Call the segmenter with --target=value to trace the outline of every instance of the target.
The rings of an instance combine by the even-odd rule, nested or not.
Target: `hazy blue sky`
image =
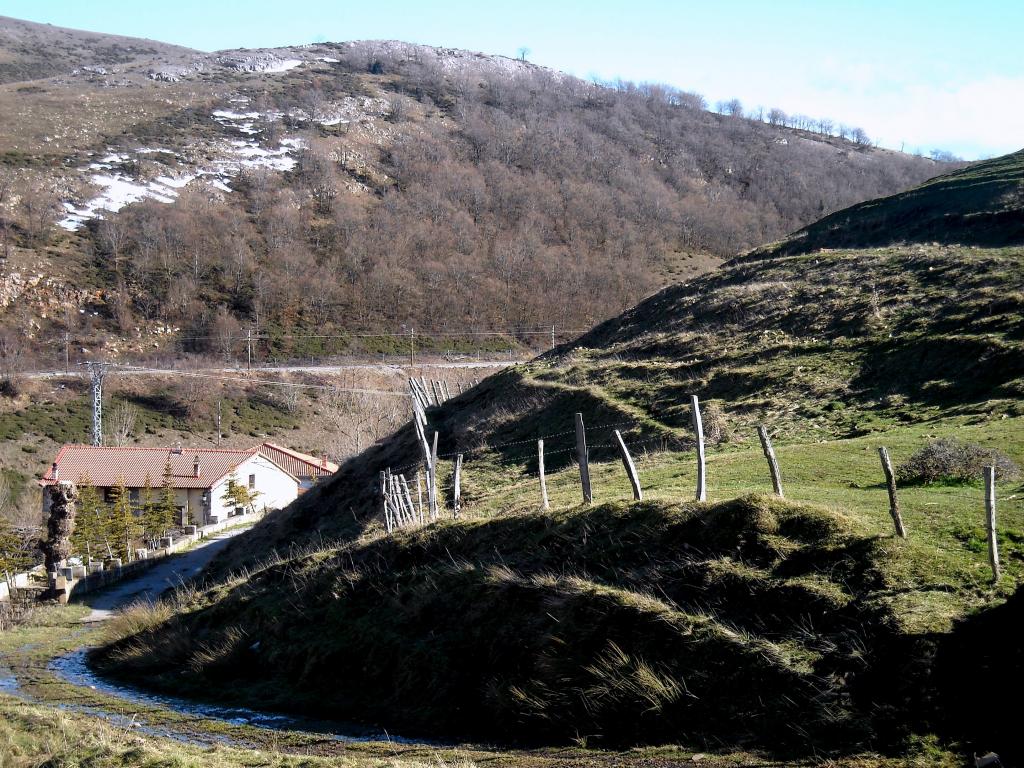
[[[597,1],[519,0],[512,2],[418,2],[414,0],[291,0],[178,0],[152,3],[135,0],[0,0],[0,14],[77,28],[153,38],[206,50],[362,39],[396,39],[514,56],[521,45],[531,49],[530,60],[581,76],[656,81],[703,93],[711,102],[736,97],[746,106],[765,105],[860,126],[885,146],[911,149],[941,147],[970,158],[1009,152],[1024,145],[1024,2],[1009,0],[784,1],[674,2],[667,0]]]

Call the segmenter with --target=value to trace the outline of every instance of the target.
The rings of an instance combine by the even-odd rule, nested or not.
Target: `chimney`
[[[53,461],[51,471],[52,480],[56,483],[59,482],[59,471],[57,463]]]
[[[195,479],[200,477],[200,459],[198,454],[195,455],[193,469]]]

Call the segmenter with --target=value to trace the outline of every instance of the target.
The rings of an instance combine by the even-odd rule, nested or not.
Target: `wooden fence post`
[[[453,490],[453,519],[458,519],[461,506],[461,471],[463,459],[463,454],[457,454],[454,471]]]
[[[407,525],[412,522],[412,510],[407,508],[402,493],[398,474],[392,476],[393,492],[393,497],[397,500],[403,523],[403,525]]]
[[[439,386],[437,380],[431,380],[431,386],[433,391],[436,404],[440,406],[443,402],[442,394]]]
[[[584,425],[581,413],[575,413],[576,447],[584,502],[591,503],[593,499],[589,469],[589,465]]]
[[[450,389],[449,388],[446,380],[442,380],[441,384],[444,396],[446,401],[451,399]]]
[[[419,383],[420,387],[427,399],[427,406],[435,405],[438,403],[431,403],[430,393],[427,386],[425,377],[422,374],[419,378]]]
[[[546,484],[544,457],[544,439],[538,439],[538,468],[540,481],[540,485],[542,497],[542,508],[546,510],[549,509],[549,502]]]
[[[706,487],[706,464],[704,436],[698,398],[696,395],[691,395],[692,423],[696,439],[697,459],[697,478],[696,501],[706,501],[707,496]]]
[[[422,473],[418,468],[416,474],[417,496],[417,501],[420,523],[424,522],[423,500],[422,477]]]
[[[387,496],[387,490],[386,473],[382,470],[379,474],[379,478],[382,501],[383,511],[386,527],[388,533],[392,533],[392,526]]]
[[[764,455],[768,463],[772,482],[775,494],[780,498],[784,498],[784,494],[782,485],[780,472],[774,450],[769,436],[767,430],[763,425],[759,425],[757,428],[760,441]]]
[[[997,583],[1000,578],[1000,567],[997,536],[995,470],[994,466],[984,466],[985,490],[986,524],[989,549],[989,559],[993,577],[993,583]]]
[[[407,524],[406,514],[403,500],[398,489],[397,477],[393,474],[389,474],[389,495],[391,502],[396,523],[396,527],[400,528]]]
[[[433,442],[428,469],[428,499],[430,511],[430,516],[432,521],[436,520],[438,515],[437,480],[437,461],[438,439],[438,434],[435,430],[433,438]]]
[[[899,506],[895,479],[891,461],[888,453],[886,447],[879,447],[878,451],[885,476],[890,504],[890,511],[897,535],[901,538],[907,539],[907,534],[902,519]]]
[[[408,510],[410,517],[410,521],[414,523],[418,521],[418,518],[415,505],[413,503],[409,486],[404,474],[400,474],[398,477],[406,507]]]
[[[620,451],[624,467],[627,473],[630,483],[632,487],[634,500],[638,501],[642,500],[642,491],[635,465],[621,435],[620,431],[616,429],[614,432]]]

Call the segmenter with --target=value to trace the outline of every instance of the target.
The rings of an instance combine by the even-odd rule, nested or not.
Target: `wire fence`
[[[459,462],[461,482],[473,488],[470,504],[461,496],[462,511],[472,511],[473,502],[493,513],[494,495],[520,500],[507,506],[521,509],[523,499],[533,499],[539,509],[542,503],[541,476],[547,493],[562,506],[574,506],[583,501],[576,428],[526,438],[474,445],[437,454],[437,460]],[[614,438],[617,430],[636,466],[645,498],[678,502],[696,499],[697,453],[686,445],[686,435],[651,434],[652,426],[635,419],[584,427],[587,461],[595,502],[631,501],[635,495],[623,466],[622,448]],[[969,485],[914,485],[898,488],[898,497],[912,543],[927,528],[927,545],[932,550],[961,560],[966,556],[974,559],[979,583],[985,579],[986,488]],[[866,519],[882,533],[893,531],[886,519],[890,508],[885,476],[875,454],[851,451],[846,470],[827,478],[820,467],[787,466],[788,448],[782,448],[781,460],[785,499],[869,513]],[[750,494],[772,495],[773,485],[766,457],[752,451],[732,449],[710,452],[707,462],[708,501],[722,501]],[[1003,522],[1000,541],[1018,542],[1024,529],[1024,485],[1003,483],[996,503]],[[391,470],[396,473],[428,470],[428,461],[421,459]],[[492,481],[495,470],[507,473],[506,481],[496,488],[484,487]],[[485,470],[483,482],[473,486],[474,460]],[[543,456],[546,465],[542,476],[538,460],[538,443],[544,441]],[[939,513],[946,515],[937,523],[933,518]],[[764,480],[751,478],[752,471]]]

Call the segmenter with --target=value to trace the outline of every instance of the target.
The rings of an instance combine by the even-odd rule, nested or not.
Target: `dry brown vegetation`
[[[242,73],[217,64],[217,56],[167,51],[167,61],[202,63],[187,82],[159,83],[146,79],[143,63],[164,56],[141,43],[139,56],[103,77],[78,75],[0,86],[0,104],[11,104],[0,127],[0,158],[12,174],[4,221],[19,269],[37,268],[84,291],[62,299],[71,315],[35,308],[31,344],[37,352],[67,329],[80,349],[106,345],[106,354],[141,355],[157,326],[176,327],[174,352],[238,355],[243,328],[256,328],[264,354],[295,358],[344,350],[385,351],[394,341],[354,338],[351,331],[435,331],[446,349],[467,329],[521,329],[552,323],[575,332],[630,305],[666,283],[706,271],[726,255],[766,242],[847,204],[904,189],[942,170],[936,163],[768,120],[708,112],[700,96],[661,86],[588,83],[521,62],[509,67],[494,58],[391,43],[359,43],[277,52],[307,58],[307,64],[280,76]],[[292,172],[248,171],[223,194],[201,184],[190,186],[173,205],[139,202],[71,237],[46,225],[54,191],[82,199],[82,170],[95,153],[165,147],[179,155],[136,154],[117,169],[145,181],[201,161],[186,149],[198,138],[212,142],[247,136],[212,119],[211,110],[248,98],[246,109],[286,117],[259,121],[258,141],[270,148],[286,134],[305,141]],[[362,104],[351,121],[322,126],[317,120],[346,104]],[[307,57],[320,53],[339,60],[329,65]],[[9,311],[2,324],[17,324]]]

